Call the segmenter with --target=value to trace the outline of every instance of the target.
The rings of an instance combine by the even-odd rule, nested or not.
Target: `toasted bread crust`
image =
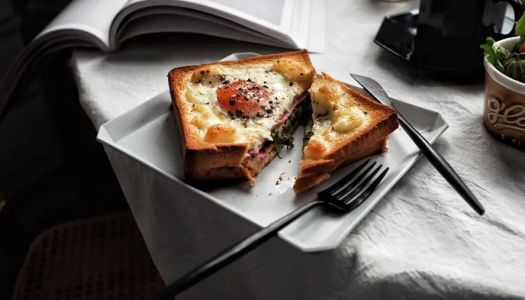
[[[185,163],[185,175],[187,180],[199,182],[236,179],[247,180],[253,184],[255,176],[276,156],[273,152],[262,160],[252,158],[247,154],[249,145],[240,143],[212,143],[202,139],[193,133],[189,125],[189,117],[182,104],[185,98],[182,88],[196,71],[209,69],[214,67],[227,66],[232,67],[250,64],[255,64],[272,62],[283,58],[305,68],[311,72],[309,82],[308,78],[300,78],[300,84],[304,84],[307,89],[315,72],[306,50],[246,58],[236,61],[228,61],[192,66],[187,66],[176,68],[170,71],[168,75],[170,90],[175,117],[179,130],[183,156]]]
[[[354,135],[348,137],[340,140],[326,153],[324,153],[315,159],[302,159],[300,167],[300,173],[295,182],[294,189],[298,193],[312,188],[328,178],[333,171],[345,165],[374,154],[386,151],[386,142],[388,135],[398,127],[397,115],[394,109],[378,103],[356,90],[352,89],[345,84],[334,79],[324,73],[320,77],[327,79],[341,87],[345,93],[349,94],[353,97],[371,113],[374,121]]]

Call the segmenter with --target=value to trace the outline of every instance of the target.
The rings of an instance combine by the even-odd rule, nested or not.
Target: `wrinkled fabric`
[[[306,254],[276,237],[243,258],[182,294],[179,299],[520,299],[525,297],[525,153],[493,139],[482,125],[483,99],[483,83],[465,84],[434,80],[385,52],[372,42],[384,15],[402,12],[417,7],[417,2],[386,3],[369,0],[327,1],[326,52],[311,55],[315,67],[350,83],[349,72],[375,77],[392,97],[440,112],[451,127],[434,144],[484,204],[487,214],[481,218],[468,206],[425,159],[421,158],[336,250]],[[164,280],[170,282],[206,258],[257,229],[254,225],[201,198],[190,196],[180,197],[170,181],[120,153],[106,148],[107,153],[154,261]],[[117,53],[105,55],[95,51],[77,50],[73,59],[82,105],[96,127],[126,111],[168,88],[166,75],[172,67],[218,60],[233,52],[251,51],[265,53],[281,51],[274,48],[204,37],[183,37],[171,35],[141,38],[128,43]]]

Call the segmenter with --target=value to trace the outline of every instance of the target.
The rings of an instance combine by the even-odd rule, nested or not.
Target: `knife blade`
[[[398,115],[398,119],[401,126],[419,148],[421,152],[461,196],[479,215],[483,215],[485,211],[484,207],[464,182],[461,178],[439,152],[433,148],[431,144],[418,132],[400,112],[396,110]],[[389,96],[380,84],[371,78],[354,74],[350,74],[376,101],[390,106],[395,109]]]

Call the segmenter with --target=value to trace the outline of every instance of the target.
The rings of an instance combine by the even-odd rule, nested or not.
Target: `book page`
[[[209,15],[210,18],[221,18],[235,23],[246,28],[282,42],[291,48],[307,48],[317,51],[322,51],[324,40],[324,8],[324,0],[266,0],[262,1],[246,0],[128,0],[122,12],[117,18],[116,24],[120,23],[120,16],[130,15],[142,9],[154,7],[167,7],[178,8],[183,12],[190,10],[198,11]],[[199,23],[192,22],[195,27],[194,32],[199,32]]]
[[[98,44],[102,43],[107,50],[109,47],[109,36],[110,28],[114,18],[128,1],[126,0],[74,0],[34,39],[38,39],[51,33],[62,30],[76,30],[88,33],[99,40]]]
[[[280,26],[282,25],[284,8],[286,1],[280,0],[251,1],[227,0],[208,0],[208,1],[225,6],[238,11],[243,12],[252,16],[259,19],[264,20],[275,25]]]
[[[237,0],[129,0],[125,6],[122,15],[126,15],[134,11],[148,7],[159,6],[165,6],[178,7],[182,9],[189,9],[203,12],[219,18],[230,20],[240,25],[281,40],[288,40],[288,43],[293,44],[293,42],[289,35],[289,28],[288,23],[283,16],[287,15],[291,16],[291,12],[286,9],[290,8],[292,3],[299,0],[280,0],[259,1]],[[275,7],[271,7],[270,4],[275,4]]]
[[[302,1],[295,1],[291,10],[293,17],[287,19],[292,21],[289,25],[289,30],[290,34],[294,39],[298,45],[305,45],[301,47],[306,48],[312,52],[323,52],[325,45],[325,0],[306,0]]]
[[[244,13],[277,26],[281,26],[282,22],[285,3],[291,0],[266,0],[262,1],[242,0],[185,0],[188,2],[201,3],[205,5],[207,2],[221,6],[225,9]],[[143,1],[153,1],[151,0],[128,0],[127,3],[130,4]],[[179,0],[170,0],[173,2],[177,2]]]
[[[262,43],[269,45],[280,47],[286,47],[285,44],[277,40],[250,32],[245,31],[240,27],[232,27],[210,22],[200,24],[198,27],[193,25],[195,19],[187,16],[179,16],[174,19],[172,15],[164,14],[160,14],[150,18],[146,18],[142,19],[138,22],[131,23],[123,34],[119,38],[122,42],[133,37],[153,33],[159,33],[163,32],[170,33],[178,32],[187,33],[194,33],[219,37],[255,43]]]

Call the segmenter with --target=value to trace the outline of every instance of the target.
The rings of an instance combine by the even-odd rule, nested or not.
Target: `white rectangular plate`
[[[97,137],[99,141],[140,162],[157,172],[171,179],[175,185],[186,185],[183,176],[183,161],[181,155],[177,127],[170,108],[171,100],[168,90],[156,96],[128,112],[102,125]],[[339,170],[326,182],[314,190],[298,195],[294,193],[292,188],[302,154],[301,143],[304,128],[300,128],[295,132],[296,147],[281,152],[281,159],[277,158],[258,175],[255,187],[251,188],[245,183],[221,187],[206,192],[190,186],[180,190],[196,194],[233,212],[246,220],[262,227],[267,225],[309,201],[314,199],[317,191],[331,184],[355,167],[357,163]],[[306,252],[335,249],[349,233],[385,195],[416,161],[420,152],[403,130],[398,128],[390,137],[388,143],[388,151],[384,154],[374,156],[373,159],[390,167],[390,171],[379,186],[369,198],[355,210],[345,215],[331,213],[321,208],[314,209],[279,232],[279,237]],[[431,142],[433,142],[449,127],[438,113],[394,99],[395,107]]]

